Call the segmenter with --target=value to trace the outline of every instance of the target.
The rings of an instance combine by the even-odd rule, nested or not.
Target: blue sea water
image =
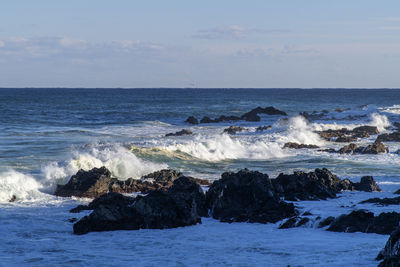
[[[388,89],[120,89],[66,89],[58,88],[12,89],[2,88],[0,92],[0,219],[3,223],[0,229],[4,233],[0,255],[4,265],[61,265],[60,257],[70,258],[73,263],[85,265],[89,263],[109,265],[94,259],[96,255],[108,250],[121,250],[127,233],[123,231],[112,233],[93,233],[79,239],[72,235],[72,225],[66,221],[71,215],[67,212],[70,207],[88,200],[52,197],[55,186],[66,182],[77,170],[105,166],[119,179],[136,178],[161,168],[174,168],[192,176],[215,180],[225,171],[236,171],[244,167],[268,173],[272,178],[281,172],[290,173],[294,170],[311,170],[318,167],[326,167],[343,178],[357,180],[364,175],[373,175],[384,191],[380,196],[392,194],[400,185],[400,169],[399,142],[386,143],[391,153],[376,155],[339,155],[307,149],[295,150],[282,148],[285,142],[294,142],[317,145],[323,148],[338,148],[344,145],[323,140],[314,131],[329,129],[352,128],[362,125],[375,125],[382,132],[392,132],[394,122],[400,122],[400,90]],[[166,258],[151,254],[153,258],[142,261],[120,252],[113,257],[123,266],[135,261],[141,265],[165,264],[169,265],[218,264],[209,257],[218,258],[221,265],[225,263],[256,265],[270,261],[272,265],[295,264],[295,259],[299,259],[299,265],[319,265],[312,255],[327,257],[332,265],[349,265],[357,261],[340,259],[326,247],[317,249],[313,244],[308,244],[300,254],[291,247],[295,242],[290,237],[302,238],[305,232],[315,237],[314,243],[327,238],[331,247],[348,255],[366,250],[372,254],[359,261],[365,265],[376,265],[373,259],[386,240],[386,236],[363,234],[334,235],[318,229],[277,230],[275,225],[246,225],[247,235],[239,230],[240,226],[222,224],[207,218],[202,226],[192,227],[197,236],[190,240],[191,229],[168,230],[165,234],[158,231],[141,231],[129,234],[137,249],[150,252],[156,246],[164,257],[188,243],[197,249]],[[229,122],[193,125],[184,122],[189,115],[201,119],[204,115],[213,118],[222,115],[241,115],[258,106],[272,106],[286,112],[289,116],[275,116],[263,115],[260,122]],[[332,215],[343,213],[361,197],[367,198],[372,195],[344,193],[340,200],[299,204],[304,209],[311,210],[317,215]],[[79,257],[73,257],[80,247],[74,242],[82,242],[86,247],[113,237],[117,245],[95,246]],[[261,238],[255,238],[257,231],[267,231],[275,243],[283,238],[286,245],[275,246]],[[231,125],[244,126],[247,130],[236,135],[223,134],[223,130]],[[175,132],[185,128],[192,130],[193,136],[165,137],[166,133]],[[227,235],[232,227],[232,238],[241,238],[234,247],[228,246],[229,240],[222,238],[220,233]],[[169,249],[165,245],[169,240],[168,233],[179,234]],[[257,133],[256,127],[271,124],[271,129]],[[376,135],[358,142],[363,145],[374,142]],[[191,261],[188,256],[196,250],[201,257]],[[14,194],[18,200],[13,203],[7,202]],[[239,252],[243,254],[243,259],[231,256]],[[353,241],[341,244],[340,239],[353,239]],[[303,112],[312,114],[306,118],[298,114]],[[139,252],[130,244],[131,252]],[[219,244],[217,236],[223,239]],[[258,260],[250,260],[254,255]],[[227,256],[216,256],[223,253]]]

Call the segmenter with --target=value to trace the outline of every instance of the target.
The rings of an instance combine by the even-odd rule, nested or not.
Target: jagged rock
[[[339,152],[332,148],[328,148],[326,149],[322,149],[316,150],[320,152],[334,153],[338,153]]]
[[[313,172],[306,173],[299,171],[289,175],[280,173],[277,178],[271,180],[277,193],[281,196],[290,201],[305,200],[315,200],[331,198],[335,198],[337,193],[341,192],[343,190],[356,190],[367,191],[374,190],[379,191],[379,189],[372,177],[363,177],[359,183],[354,183],[347,179],[342,180],[324,167],[323,169],[317,169]]]
[[[299,227],[309,222],[310,220],[309,218],[305,217],[294,217],[287,219],[284,223],[279,226],[279,229],[286,229],[290,228]]]
[[[323,220],[318,224],[318,228],[322,228],[331,224],[335,219],[335,218],[336,217],[330,216],[328,217]]]
[[[107,196],[108,200],[106,202],[102,201],[89,216],[86,216],[74,224],[74,234],[84,234],[94,231],[122,230],[153,229],[175,228],[176,227],[193,225],[201,222],[200,216],[206,212],[205,197],[201,188],[193,179],[186,177],[180,177],[174,181],[173,186],[163,191],[153,191],[145,196],[139,196],[130,200],[128,204],[124,201],[113,201],[114,198],[122,199],[116,194]]]
[[[302,149],[304,148],[313,149],[319,148],[319,146],[310,144],[300,144],[293,142],[287,142],[289,143],[285,143],[283,147],[284,148]]]
[[[216,122],[231,121],[236,121],[241,120],[241,118],[236,116],[225,116],[223,115],[219,117],[214,120]]]
[[[260,126],[256,128],[256,131],[259,132],[270,129],[271,128],[273,127],[269,125],[265,125],[267,126]]]
[[[375,126],[360,126],[355,128],[351,131],[358,133],[367,133],[372,135],[377,134],[379,134],[379,131],[377,127]]]
[[[247,121],[260,121],[260,116],[259,118],[258,114],[279,115],[282,115],[287,116],[286,112],[284,112],[275,108],[271,106],[264,108],[258,107],[242,115],[241,118]]]
[[[212,123],[215,121],[210,118],[206,116],[204,116],[200,121],[200,123]]]
[[[398,189],[398,190],[393,193],[395,194],[400,194],[400,189]]]
[[[221,179],[216,181],[212,184],[207,192],[206,197],[207,205],[210,209],[213,218],[218,219],[223,222],[252,222],[265,223],[270,222],[274,223],[280,220],[297,215],[293,204],[289,204],[279,199],[270,180],[267,175],[259,172],[243,169],[236,173],[230,172],[223,173]]]
[[[138,192],[147,193],[156,190],[169,187],[174,183],[172,182],[183,175],[183,174],[174,170],[167,169],[158,171],[144,176],[139,179],[130,178],[124,181],[121,181],[115,178],[111,178],[111,172],[104,167],[100,168],[94,168],[89,171],[79,170],[78,173],[73,176],[66,185],[59,185],[56,190],[55,195],[66,197],[75,196],[80,197],[95,198],[110,192],[123,193],[129,193]],[[192,178],[198,183],[202,185],[209,185],[210,183],[206,180]]]
[[[371,203],[384,206],[391,205],[396,205],[400,204],[400,197],[397,197],[393,198],[371,198],[360,202],[360,204]]]
[[[236,133],[244,131],[245,129],[244,127],[236,126],[231,126],[228,128],[224,129],[223,133],[224,132],[225,133],[232,134],[236,134]]]
[[[350,154],[354,153],[354,150],[355,152],[357,148],[358,148],[356,144],[352,143],[348,144],[350,145],[346,145],[340,149],[339,150],[338,152],[341,154]]]
[[[378,141],[373,142],[375,143],[369,145],[363,149],[361,153],[364,154],[374,154],[385,153],[389,153],[389,149],[382,143]]]
[[[379,260],[383,260],[379,265],[379,267],[396,267],[400,266],[400,227],[397,227],[390,235],[390,236],[384,247],[379,253],[376,259]]]
[[[336,142],[343,142],[345,143],[357,141],[357,138],[352,136],[342,136],[338,137],[335,141]]]
[[[78,205],[78,206],[69,210],[70,213],[78,213],[84,210],[91,210],[88,205]]]
[[[376,191],[380,192],[382,191],[375,181],[372,176],[363,176],[362,178],[361,176],[360,182],[356,183],[352,183],[352,190],[368,192],[372,192]]]
[[[191,131],[187,129],[181,129],[183,130],[173,133],[169,133],[165,135],[166,137],[171,136],[178,136],[187,135],[191,135],[193,134],[192,131]]]
[[[360,126],[351,130],[344,128],[337,130],[333,130],[331,129],[323,131],[318,132],[322,138],[323,138],[331,142],[334,137],[335,139],[336,137],[335,142],[352,142],[357,141],[358,138],[366,138],[370,137],[370,135],[378,134],[379,132],[377,127],[373,126]]]
[[[327,230],[337,232],[360,232],[369,233],[386,234],[390,234],[399,225],[400,217],[400,213],[392,212],[382,213],[377,216],[370,212],[363,210],[357,210],[352,212],[349,214],[344,214],[336,218],[330,225]]]
[[[185,122],[191,124],[197,124],[199,123],[197,119],[198,118],[196,118],[193,116],[189,116],[186,120]]]
[[[400,142],[400,131],[396,132],[390,133],[385,133],[378,136],[376,140],[376,141],[383,142]]]
[[[340,154],[352,154],[356,153],[363,154],[371,154],[388,153],[389,151],[388,147],[386,147],[383,143],[375,141],[374,143],[369,145],[365,147],[358,147],[356,144],[352,143],[343,147],[339,151]]]

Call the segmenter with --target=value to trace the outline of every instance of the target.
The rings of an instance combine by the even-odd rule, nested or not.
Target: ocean
[[[260,171],[274,178],[280,173],[291,173],[297,170],[310,171],[316,168],[327,168],[340,177],[356,181],[362,176],[372,175],[384,192],[344,192],[336,199],[324,201],[303,201],[294,203],[300,210],[309,211],[316,217],[336,216],[358,208],[363,208],[376,212],[399,210],[397,206],[379,207],[357,202],[372,197],[391,197],[400,186],[400,143],[388,141],[389,153],[374,155],[341,155],[310,149],[282,149],[286,142],[318,145],[322,148],[341,148],[344,144],[323,140],[315,131],[356,127],[362,125],[377,126],[381,133],[392,131],[393,124],[400,121],[400,90],[390,89],[122,89],[74,89],[52,88],[13,89],[1,88],[0,94],[0,266],[46,266],[97,265],[144,266],[229,265],[252,266],[256,265],[285,266],[377,266],[375,258],[389,236],[359,233],[334,233],[319,229],[311,223],[301,228],[278,230],[279,224],[221,223],[210,218],[203,218],[203,223],[195,226],[164,230],[116,231],[74,236],[69,218],[81,217],[89,213],[72,214],[67,211],[78,204],[87,203],[88,199],[57,197],[53,195],[56,185],[66,183],[71,176],[81,169],[105,166],[119,179],[136,178],[160,169],[172,168],[194,177],[215,180],[225,171],[237,171],[243,168]],[[192,125],[184,122],[190,115],[200,119],[204,116],[214,118],[223,115],[239,116],[259,106],[264,107],[271,106],[286,112],[289,116],[261,115],[261,122],[239,121]],[[223,130],[231,125],[242,126],[247,129],[235,135],[224,134]],[[167,133],[175,132],[189,128],[194,134],[189,136],[165,137]],[[372,143],[377,136],[359,140],[357,144],[364,145]],[[270,130],[256,131],[256,127],[270,125]],[[304,112],[311,114],[308,118],[298,115]],[[8,202],[15,195],[16,202]]]

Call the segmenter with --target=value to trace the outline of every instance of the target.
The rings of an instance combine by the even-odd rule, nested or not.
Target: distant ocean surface
[[[88,200],[56,197],[52,195],[57,184],[63,184],[80,169],[88,170],[94,167],[106,166],[119,179],[135,178],[163,168],[172,168],[194,177],[216,180],[224,171],[236,171],[242,168],[261,171],[273,178],[280,173],[291,173],[295,170],[309,171],[324,166],[340,177],[356,180],[365,175],[372,175],[383,189],[384,193],[362,193],[346,192],[336,200],[296,203],[300,208],[321,216],[338,215],[351,210],[363,198],[389,196],[400,187],[400,142],[385,143],[389,148],[390,153],[375,155],[342,155],[307,149],[294,150],[281,148],[287,142],[318,145],[322,148],[340,148],[344,144],[324,141],[315,131],[356,127],[362,125],[377,126],[380,132],[390,132],[393,123],[400,122],[400,90],[392,89],[59,89],[4,89],[0,90],[0,243],[0,265],[108,265],[112,263],[118,265],[267,265],[279,266],[318,265],[323,261],[338,266],[376,266],[374,259],[387,240],[387,235],[333,233],[311,228],[277,230],[277,224],[224,224],[211,219],[203,219],[203,225],[165,230],[120,231],[74,236],[68,219],[74,216],[68,213],[69,209]],[[184,122],[188,116],[214,118],[223,115],[239,116],[259,106],[264,107],[271,106],[286,112],[289,116],[261,115],[261,122],[239,121],[192,125]],[[223,134],[223,130],[231,125],[244,126],[247,130],[235,135]],[[168,133],[175,132],[188,128],[194,133],[190,136],[164,137]],[[375,211],[400,209],[395,207],[379,208],[365,205],[360,207]],[[376,135],[358,142],[364,145],[374,142]],[[255,128],[271,124],[271,129],[259,133]],[[14,195],[18,201],[12,203],[8,202]],[[312,114],[307,119],[298,113]]]

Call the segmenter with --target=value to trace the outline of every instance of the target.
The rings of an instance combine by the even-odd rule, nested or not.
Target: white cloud
[[[194,33],[193,37],[203,39],[237,39],[246,37],[252,34],[260,34],[275,33],[288,32],[285,30],[265,30],[261,29],[249,28],[243,26],[235,25],[230,25],[228,26],[223,26],[200,30],[195,34]]]
[[[76,39],[72,39],[65,37],[63,37],[59,39],[59,43],[63,46],[77,46],[86,45],[88,41]]]

